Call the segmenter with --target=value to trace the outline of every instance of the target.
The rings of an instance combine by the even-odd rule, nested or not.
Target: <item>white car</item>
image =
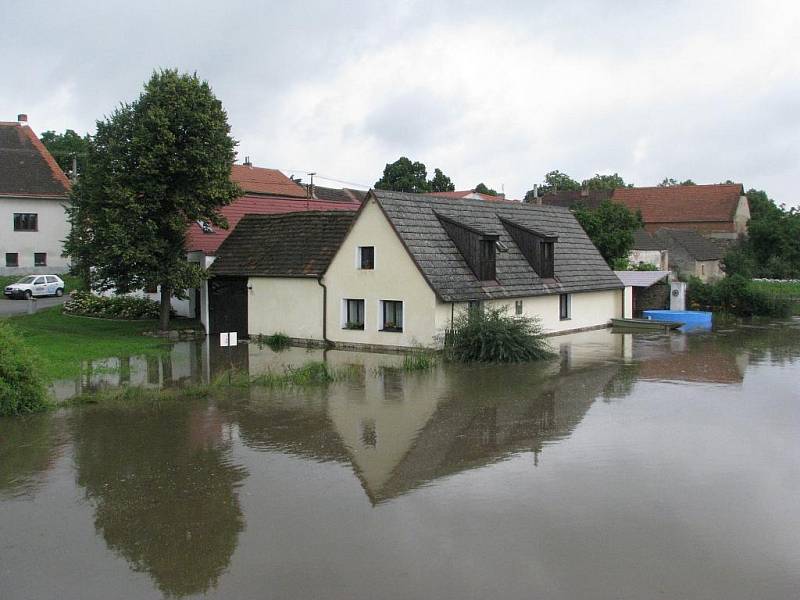
[[[46,275],[32,275],[25,277],[19,281],[4,288],[4,295],[10,298],[24,298],[29,299],[33,297],[48,296],[55,296],[59,297],[64,294],[65,284],[61,278],[55,275],[48,274]]]

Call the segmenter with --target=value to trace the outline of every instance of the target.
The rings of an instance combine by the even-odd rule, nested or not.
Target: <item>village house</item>
[[[634,245],[628,256],[629,261],[632,265],[647,264],[652,265],[658,269],[664,271],[669,271],[669,254],[666,243],[659,239],[652,236],[645,229],[641,229],[634,232]]]
[[[222,245],[210,270],[213,277],[238,290],[236,303],[220,304],[221,313],[212,316],[211,331],[217,330],[216,319],[242,334],[272,334],[280,332],[298,340],[333,343],[337,347],[370,348],[404,348],[439,345],[455,317],[470,307],[506,307],[511,315],[537,317],[548,334],[605,327],[612,317],[630,316],[630,298],[568,209],[517,203],[464,199],[457,203],[436,196],[372,190],[355,215],[326,213],[245,217]]]
[[[228,229],[216,227],[204,222],[193,222],[188,225],[186,239],[187,259],[207,269],[213,264],[219,247],[246,214],[277,214],[310,211],[357,211],[364,193],[356,190],[337,190],[330,188],[315,187],[313,191],[275,169],[256,167],[247,158],[243,165],[233,165],[230,178],[244,190],[243,195],[219,211],[228,221]],[[186,290],[186,299],[173,298],[171,304],[177,315],[200,320],[208,333],[218,333],[218,329],[209,329],[209,311],[218,310],[219,305],[229,301],[236,288],[230,289],[226,280],[217,279],[205,282],[198,288]],[[154,286],[141,294],[159,301],[158,287]]]
[[[693,275],[705,282],[724,277],[722,262],[724,252],[719,245],[693,230],[660,228],[652,237],[668,249],[669,261],[669,269],[677,275]]]
[[[711,184],[707,185],[681,185],[662,187],[645,187],[617,188],[612,191],[576,190],[559,191],[536,198],[537,203],[568,208],[581,204],[592,209],[596,208],[604,201],[609,199],[641,213],[646,231],[653,233],[662,228],[692,230],[712,239],[732,241],[747,233],[747,224],[750,218],[749,205],[742,184]]]
[[[708,237],[724,240],[734,240],[747,233],[747,224],[750,218],[749,204],[742,184],[712,184],[710,185],[680,185],[664,187],[648,187],[618,188],[613,191],[612,200],[623,204],[630,209],[641,213],[645,228],[648,232],[653,233],[662,228],[691,230]]]
[[[30,127],[25,114],[20,114],[15,122],[0,122],[0,262],[0,275],[20,275],[42,273],[62,273],[69,270],[69,262],[67,258],[62,257],[63,243],[70,231],[65,208],[68,202],[70,183],[54,159]]]

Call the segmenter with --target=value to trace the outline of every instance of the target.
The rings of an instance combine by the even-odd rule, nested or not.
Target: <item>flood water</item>
[[[405,373],[396,368],[399,357],[296,349],[281,353],[244,345],[230,357],[201,345],[179,345],[163,357],[112,359],[89,369],[81,381],[60,383],[62,397],[81,389],[129,382],[152,386],[206,379],[231,362],[252,372],[322,358],[336,365],[357,364],[355,377],[326,387],[292,391],[257,388],[197,401],[88,406],[20,419],[0,419],[0,596],[3,600],[185,597],[299,599],[523,599],[787,599],[800,597],[800,321],[732,326],[712,333],[619,335],[604,330],[553,339],[559,357],[543,365],[439,367],[429,372]]]

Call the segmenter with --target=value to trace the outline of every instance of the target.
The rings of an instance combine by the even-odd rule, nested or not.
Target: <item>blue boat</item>
[[[682,322],[683,326],[679,329],[682,331],[701,330],[712,330],[713,313],[704,311],[684,311],[662,310],[645,310],[642,314],[644,318],[659,321],[677,322]]]

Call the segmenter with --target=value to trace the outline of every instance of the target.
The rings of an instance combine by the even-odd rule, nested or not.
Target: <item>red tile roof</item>
[[[475,192],[474,190],[461,190],[463,191],[437,192],[428,193],[428,195],[445,198],[450,198],[459,199],[468,197],[472,197],[476,199],[480,199],[488,201],[501,202],[507,202],[512,201],[505,198],[505,194],[492,195]]]
[[[744,192],[742,184],[713,184],[681,186],[625,188],[614,189],[612,199],[625,205],[632,210],[640,210],[645,223],[732,222],[741,196]]]
[[[197,223],[190,224],[187,234],[186,247],[188,251],[202,251],[208,255],[214,255],[221,244],[233,230],[241,219],[247,214],[275,214],[306,211],[357,210],[361,204],[356,202],[349,203],[301,198],[245,195],[219,211],[228,219],[229,229],[223,229],[212,227],[213,233],[205,233]]]
[[[238,184],[246,192],[253,194],[260,194],[289,197],[305,198],[307,194],[306,188],[291,179],[278,170],[265,168],[240,165],[233,165],[231,175],[231,179]]]
[[[16,122],[0,122],[0,195],[64,198],[68,193],[70,188],[70,182],[55,160],[30,127]]]

